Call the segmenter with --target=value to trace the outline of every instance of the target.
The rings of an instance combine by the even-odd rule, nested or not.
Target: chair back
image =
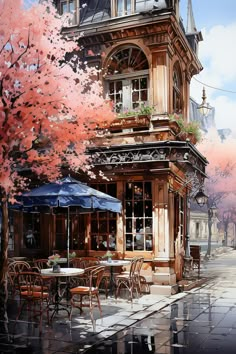
[[[99,259],[95,257],[81,257],[77,258],[73,258],[71,261],[71,265],[72,263],[73,267],[86,269],[87,268],[95,265],[99,265]]]
[[[135,274],[138,276],[140,276],[140,274],[144,260],[144,257],[137,257],[136,260]]]
[[[36,259],[38,260],[34,260],[33,265],[34,263],[34,267],[37,267],[39,270],[48,268],[48,259]]]
[[[17,276],[17,280],[20,292],[20,296],[22,296],[26,297],[30,300],[31,298],[38,299],[43,299],[44,286],[42,277],[39,273],[28,271],[24,271],[26,272],[19,272]]]
[[[90,290],[94,290],[94,289],[98,290],[103,277],[104,272],[105,270],[105,266],[99,266],[92,269],[90,269],[89,272],[90,272],[89,279],[89,284]]]
[[[83,261],[82,263],[81,257],[75,257],[70,260],[70,265],[75,268],[84,268],[83,265]]]
[[[31,268],[30,264],[25,261],[14,261],[8,264],[8,277],[10,281],[10,284],[14,287],[16,286],[17,276],[18,273],[21,272],[25,271],[29,271]]]
[[[137,263],[137,258],[135,257],[133,258],[132,258],[130,262],[129,277],[132,278],[134,277]]]

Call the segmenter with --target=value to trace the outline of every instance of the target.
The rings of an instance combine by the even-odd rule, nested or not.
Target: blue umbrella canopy
[[[43,185],[28,192],[23,193],[20,198],[20,204],[16,205],[17,210],[21,208],[30,210],[34,207],[63,207],[67,208],[67,263],[69,268],[70,231],[69,226],[69,221],[70,207],[78,207],[82,212],[101,211],[110,211],[120,213],[121,211],[121,201],[109,195],[92,188],[83,183],[76,180],[69,176],[55,182]]]
[[[109,195],[92,188],[83,183],[76,180],[69,176],[67,177],[52,183],[49,183],[22,194],[21,198],[20,198],[24,207],[39,206],[62,207],[76,206],[81,207],[85,211],[97,210],[104,211],[110,211],[120,213],[121,211],[121,201]]]

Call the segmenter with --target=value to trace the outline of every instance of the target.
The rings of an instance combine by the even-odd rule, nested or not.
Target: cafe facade
[[[189,89],[191,78],[203,69],[197,55],[198,43],[202,38],[201,33],[194,28],[190,33],[185,31],[179,13],[179,1],[115,1],[86,1],[87,6],[82,7],[83,1],[54,1],[60,13],[70,11],[72,4],[75,9],[71,26],[62,29],[67,36],[84,33],[79,40],[79,44],[83,49],[78,55],[82,61],[98,69],[98,79],[103,83],[104,95],[113,102],[116,118],[109,124],[105,121],[98,127],[96,136],[88,149],[96,176],[95,181],[83,175],[72,175],[97,189],[120,199],[123,207],[120,214],[109,212],[82,213],[76,208],[71,208],[70,221],[71,249],[79,255],[103,256],[108,249],[118,258],[128,259],[141,254],[145,259],[143,269],[156,285],[173,285],[183,277],[184,256],[186,251],[186,233],[188,218],[187,196],[191,194],[195,185],[202,186],[206,177],[205,172],[207,161],[196,148],[196,136],[190,132],[182,131],[177,117],[188,123],[191,119],[189,115]],[[66,249],[67,219],[64,210],[49,209],[43,211],[36,208],[30,212],[12,211],[12,247],[16,256],[48,256],[55,250],[61,252]]]

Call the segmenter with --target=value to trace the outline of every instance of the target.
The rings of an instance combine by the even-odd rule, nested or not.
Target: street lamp
[[[199,190],[195,196],[195,199],[197,203],[200,207],[204,206],[207,202],[208,200],[208,196],[204,193],[202,189],[199,189]]]
[[[206,100],[207,96],[206,98],[205,88],[203,86],[202,102],[197,108],[202,116],[207,117],[205,116],[209,116],[208,115],[212,109],[212,107],[210,107],[209,103],[206,102]]]
[[[186,278],[190,276],[191,276],[192,266],[192,262],[193,260],[190,254],[190,213],[191,197],[188,191],[187,198],[187,205],[186,224],[186,245],[185,249],[186,249],[185,253],[184,262],[184,275]],[[208,199],[208,198],[201,189],[201,187],[197,193],[196,192],[195,199],[199,206],[201,206],[201,207],[207,203]]]

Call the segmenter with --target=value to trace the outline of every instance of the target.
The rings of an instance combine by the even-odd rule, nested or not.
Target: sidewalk
[[[123,299],[116,300],[112,298],[105,299],[105,295],[101,295],[103,315],[101,320],[97,308],[94,311],[96,322],[96,327],[94,332],[89,313],[87,308],[81,317],[75,310],[71,323],[65,312],[61,312],[60,315],[54,317],[52,325],[48,326],[44,321],[43,330],[43,334],[39,336],[38,322],[28,322],[26,318],[17,322],[14,333],[15,318],[17,311],[17,301],[9,301],[8,312],[10,321],[9,324],[9,337],[0,333],[0,354],[4,353],[23,354],[49,354],[84,353],[94,345],[109,341],[109,337],[116,338],[125,333],[129,333],[132,328],[139,327],[142,321],[147,322],[146,326],[151,328],[154,318],[161,330],[170,331],[170,319],[177,304],[183,309],[183,305],[190,294],[193,299],[196,294],[206,291],[200,289],[207,289],[212,280],[212,276],[216,277],[223,272],[223,277],[225,272],[222,263],[222,259],[227,256],[233,258],[232,262],[236,262],[236,250],[222,255],[211,261],[205,263],[201,272],[204,281],[202,285],[189,291],[181,292],[177,294],[168,296],[162,295],[144,295],[138,299],[134,299],[133,304]],[[163,320],[158,321],[156,319],[164,317],[168,319],[169,327],[162,326]],[[101,353],[92,349],[91,353]],[[121,351],[121,354],[130,352]],[[148,332],[145,328],[144,333]]]
[[[133,353],[152,354],[235,354],[236,349],[236,250],[231,251],[220,255],[213,260],[206,263],[204,273],[211,276],[205,284],[199,287],[186,292],[183,297],[171,303],[158,311],[153,313],[122,331],[119,332],[103,342],[94,346],[86,351],[86,354],[129,354]]]

